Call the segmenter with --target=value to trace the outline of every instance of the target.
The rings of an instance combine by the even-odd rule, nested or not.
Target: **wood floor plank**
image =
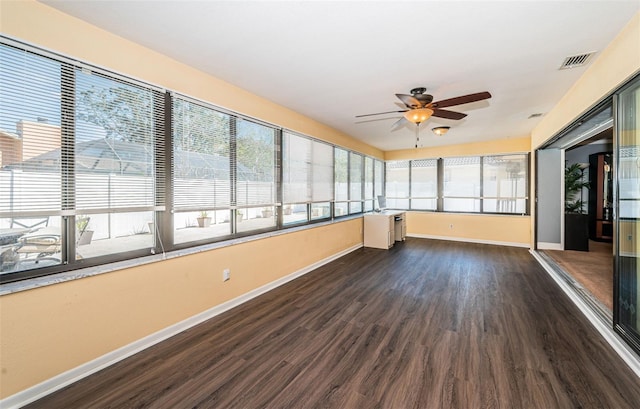
[[[640,401],[640,382],[530,255],[526,249],[410,238],[387,251],[362,248],[276,289],[31,404],[28,408],[462,408],[637,408]]]

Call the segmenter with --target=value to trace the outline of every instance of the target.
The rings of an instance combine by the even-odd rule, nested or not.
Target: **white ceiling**
[[[424,147],[504,138],[527,136],[541,118],[527,119],[532,113],[548,113],[586,69],[558,70],[565,57],[604,49],[640,8],[640,1],[333,1],[106,1],[44,0],[46,4],[121,36],[160,52],[321,122],[385,151],[414,147],[415,126],[407,126],[392,132],[390,127],[400,115],[383,115],[374,120],[356,120],[355,115],[400,109],[395,93],[408,93],[411,88],[422,86],[437,100],[488,90],[494,97],[486,101],[449,108],[469,115],[460,121],[432,118],[421,126],[421,142]],[[438,125],[451,126],[451,132],[438,138],[429,130]]]

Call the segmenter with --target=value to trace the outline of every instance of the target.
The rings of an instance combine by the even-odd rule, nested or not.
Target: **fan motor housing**
[[[433,98],[433,96],[429,94],[424,94],[425,91],[426,93],[426,88],[422,87],[418,87],[420,88],[415,88],[410,91],[413,97],[419,101],[420,101],[422,107],[432,102]]]

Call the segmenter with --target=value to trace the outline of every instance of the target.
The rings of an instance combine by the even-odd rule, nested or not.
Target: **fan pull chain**
[[[415,148],[418,148],[419,140],[419,129],[420,123],[417,123],[416,126],[416,139]]]

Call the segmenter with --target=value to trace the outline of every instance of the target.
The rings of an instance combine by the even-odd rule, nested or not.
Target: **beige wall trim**
[[[556,273],[553,269],[536,251],[530,250],[532,255],[568,297],[578,308],[593,326],[636,375],[640,378],[640,359],[629,347],[626,343],[613,329],[610,323],[604,323],[585,302],[581,297],[579,297],[566,281]]]
[[[537,247],[540,250],[564,250],[562,243],[556,243],[542,242],[538,242]]]
[[[496,245],[505,246],[526,248],[530,248],[529,243],[508,242],[478,239],[466,238],[462,237],[444,236],[431,235],[423,234],[407,233],[407,237],[432,239],[463,242]]]
[[[6,398],[0,401],[0,407],[5,409],[21,407],[67,386],[152,346],[231,309],[310,272],[326,264],[362,247],[362,243],[360,243],[314,263],[290,274],[209,309],[115,350],[95,359],[31,387]]]

